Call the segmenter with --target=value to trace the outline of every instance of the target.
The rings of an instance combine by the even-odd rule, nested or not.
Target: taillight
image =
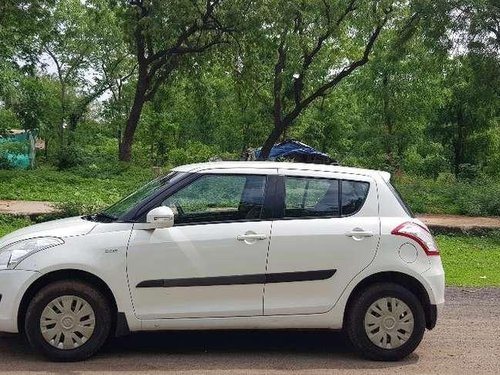
[[[412,222],[406,222],[401,224],[392,230],[391,234],[396,235],[407,237],[415,241],[422,247],[424,251],[428,256],[432,256],[439,255],[439,251],[435,242],[431,234],[428,229],[416,223]]]

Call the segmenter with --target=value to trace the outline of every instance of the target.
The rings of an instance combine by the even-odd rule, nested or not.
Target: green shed
[[[36,152],[35,148],[36,132],[29,130],[9,130],[0,136],[0,168],[29,169],[34,167],[35,157]]]

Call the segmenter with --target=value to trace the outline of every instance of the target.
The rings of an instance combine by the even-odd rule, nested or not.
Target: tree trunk
[[[266,140],[261,150],[261,154],[259,158],[259,160],[267,160],[269,157],[270,152],[275,143],[278,141],[285,128],[286,127],[282,124],[275,124],[275,126],[273,130]]]
[[[131,162],[132,148],[135,132],[137,128],[144,105],[146,101],[145,97],[146,89],[147,85],[146,84],[145,79],[139,79],[136,90],[133,104],[128,117],[125,128],[123,132],[122,140],[119,147],[119,161]]]
[[[457,116],[457,133],[456,140],[454,146],[454,173],[457,178],[460,173],[460,168],[464,161],[465,138],[466,138],[465,132],[465,128],[463,124],[463,119],[462,110],[463,109],[459,108]]]
[[[68,121],[69,121],[68,128],[69,132],[68,130],[67,145],[71,146],[74,140],[77,126],[79,120],[79,116],[76,113],[72,112],[74,113],[70,113]]]
[[[388,74],[384,72],[382,83],[383,87],[383,118],[385,130],[385,137],[384,141],[385,145],[386,159],[390,167],[393,171],[397,169],[394,158],[393,147],[393,122],[392,111],[390,107],[390,102],[389,79]]]

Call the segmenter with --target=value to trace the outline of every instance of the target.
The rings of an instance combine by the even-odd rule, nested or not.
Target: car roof
[[[201,172],[205,170],[216,169],[282,169],[308,171],[325,172],[332,172],[341,173],[362,175],[374,177],[378,177],[382,176],[387,182],[390,178],[390,174],[387,172],[376,170],[357,168],[347,167],[336,165],[305,163],[279,162],[267,161],[215,161],[217,162],[198,163],[179,166],[173,169],[173,171],[191,173]]]

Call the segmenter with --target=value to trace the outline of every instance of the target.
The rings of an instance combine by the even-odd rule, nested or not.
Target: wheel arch
[[[112,321],[112,332],[116,331],[118,327],[122,328],[124,316],[118,312],[116,299],[113,293],[107,283],[97,276],[89,272],[76,269],[63,269],[46,273],[34,281],[28,288],[24,294],[19,305],[17,317],[18,332],[23,333],[24,329],[24,321],[29,303],[36,294],[43,288],[53,282],[65,280],[82,281],[93,286],[103,293],[110,303],[113,312]]]
[[[420,301],[424,310],[426,323],[426,328],[430,329],[434,328],[436,321],[436,309],[435,305],[432,305],[427,291],[420,281],[410,275],[400,272],[389,271],[385,272],[380,272],[369,276],[359,282],[352,291],[348,299],[344,313],[344,317],[343,321],[345,322],[352,304],[355,299],[363,290],[372,285],[379,282],[392,282],[403,286],[413,293]]]

